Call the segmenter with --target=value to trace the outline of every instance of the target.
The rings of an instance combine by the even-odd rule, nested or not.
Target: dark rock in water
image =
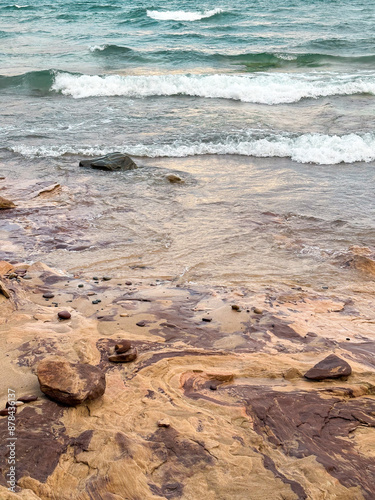
[[[118,152],[112,153],[105,156],[88,160],[81,160],[78,166],[85,167],[90,167],[95,169],[115,171],[116,170],[132,170],[138,168],[134,161],[128,156]]]
[[[182,183],[184,182],[182,178],[177,175],[173,174],[168,174],[167,176],[166,174],[166,179],[171,183]]]
[[[60,311],[58,314],[59,319],[67,320],[71,318],[71,314],[67,311]]]
[[[127,340],[123,340],[121,341],[115,345],[115,350],[117,354],[121,354],[126,352],[130,350],[131,348],[131,342]]]
[[[321,361],[312,368],[305,373],[304,377],[311,380],[323,380],[329,378],[338,378],[348,376],[350,375],[352,371],[350,365],[345,361],[335,355],[331,354],[328,357]]]
[[[75,406],[85,401],[92,400],[97,398],[103,395],[106,387],[105,375],[98,367],[87,364],[76,363],[71,363],[61,357],[51,357],[43,360],[38,364],[37,373],[41,391],[54,400],[69,406]]]
[[[0,209],[8,209],[15,208],[16,206],[13,202],[5,198],[0,196]]]
[[[114,354],[109,356],[108,359],[109,361],[119,363],[125,363],[134,361],[137,357],[138,353],[136,348],[132,348],[126,352],[124,352],[120,354]]]

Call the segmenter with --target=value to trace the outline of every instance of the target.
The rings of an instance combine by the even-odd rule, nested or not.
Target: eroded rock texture
[[[121,500],[175,499],[194,500],[290,500],[309,499],[372,500],[375,496],[375,397],[374,326],[371,300],[348,302],[348,298],[287,289],[252,292],[244,289],[232,291],[177,288],[168,285],[135,287],[125,290],[112,282],[98,284],[86,283],[84,288],[77,288],[77,280],[57,275],[45,268],[36,266],[27,271],[34,279],[13,285],[14,301],[1,297],[0,349],[3,354],[2,386],[12,388],[20,395],[40,396],[19,406],[16,418],[17,448],[17,490],[11,497],[6,488],[7,450],[3,447],[0,452],[0,498],[35,500]],[[93,366],[106,375],[107,386],[103,396],[94,400],[86,399],[76,407],[63,406],[47,398],[39,389],[37,369],[57,355],[67,364]],[[328,355],[336,355],[353,369],[349,377],[312,381],[302,376]],[[59,321],[55,308],[42,296],[48,287],[61,307],[74,313],[68,323]],[[135,348],[139,356],[130,363],[112,363],[109,358],[122,347],[127,352]],[[8,436],[7,417],[0,417],[0,437],[3,443]],[[99,305],[91,303],[94,291],[101,300]],[[232,303],[239,304],[239,310],[232,310]],[[146,322],[143,328],[136,326],[139,321]],[[212,321],[202,321],[208,314]]]

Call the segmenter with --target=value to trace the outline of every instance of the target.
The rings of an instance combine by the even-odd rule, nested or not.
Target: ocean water
[[[0,170],[3,193],[20,200],[9,227],[9,214],[1,214],[2,258],[41,260],[77,272],[91,273],[96,269],[107,273],[222,283],[246,283],[250,281],[283,279],[321,284],[368,278],[349,267],[352,246],[375,248],[374,170],[375,154],[375,5],[367,0],[278,0],[181,2],[119,1],[24,0],[21,4],[0,0]],[[118,151],[132,155],[141,168],[131,173],[92,172],[78,167],[79,159]],[[33,201],[32,183],[59,183],[62,187],[59,199],[38,208]],[[171,186],[164,176],[170,172],[179,173],[185,183]]]

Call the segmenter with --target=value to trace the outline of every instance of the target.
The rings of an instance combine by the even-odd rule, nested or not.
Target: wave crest
[[[147,10],[147,16],[153,19],[158,20],[188,21],[195,21],[203,19],[212,17],[216,15],[225,12],[220,8],[216,8],[211,10],[207,10],[203,12],[199,12],[183,11],[182,10],[176,11],[167,11]]]

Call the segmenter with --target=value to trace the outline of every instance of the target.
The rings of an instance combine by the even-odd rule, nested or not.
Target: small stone
[[[53,296],[55,295],[51,292],[47,292],[43,294],[43,298],[48,299],[55,297]]]
[[[16,407],[13,409],[7,408],[0,411],[0,416],[8,416],[9,414],[13,414],[17,412],[17,408]]]
[[[254,307],[253,310],[254,313],[257,314],[263,314],[263,312],[260,308]]]
[[[127,340],[122,340],[122,341],[116,344],[115,346],[115,350],[117,354],[121,354],[126,352],[130,350],[131,346],[131,342]]]
[[[136,323],[136,325],[140,327],[144,327],[146,324],[147,323],[143,320]]]
[[[209,386],[210,390],[215,391],[217,390],[217,386],[213,384],[212,384]]]
[[[99,279],[100,278],[96,277],[91,278],[95,281],[99,281]]]
[[[24,395],[26,396],[18,397],[18,400],[23,402],[26,403],[33,402],[38,400],[38,396],[30,395]]]
[[[83,284],[79,284],[78,286],[79,288],[83,288],[85,286]]]
[[[318,363],[312,368],[305,373],[304,377],[311,380],[321,380],[335,378],[346,377],[350,375],[352,371],[350,365],[344,360],[333,354],[331,354],[323,360]]]
[[[67,311],[63,310],[65,311],[62,311],[58,312],[58,315],[59,319],[66,320],[67,320],[71,318],[71,314]]]
[[[93,296],[97,294],[94,292],[89,292],[88,291],[87,296]]]
[[[16,206],[13,202],[5,198],[0,196],[0,209],[8,209],[15,208]]]
[[[330,287],[327,286],[322,286],[322,289],[326,290]]]
[[[104,281],[108,281],[112,279],[111,277],[106,276],[101,279]]]
[[[347,342],[348,341],[352,340],[350,338],[346,338]]]
[[[182,178],[177,175],[173,174],[168,174],[167,176],[166,174],[166,179],[171,183],[180,183],[184,182]]]
[[[157,422],[158,427],[162,427],[169,428],[171,424],[170,423],[169,419],[165,418],[160,420]]]
[[[22,277],[24,278],[22,279],[28,280],[32,279],[32,277],[28,275],[26,275]]]
[[[240,307],[236,304],[234,304],[231,306],[232,310],[237,311],[241,310],[240,309]]]
[[[202,321],[207,322],[211,322],[212,320],[212,318],[210,317],[204,317],[203,316]]]
[[[131,286],[132,284],[132,282],[131,281],[127,281],[124,283],[128,286]]]
[[[121,312],[120,317],[129,317],[129,314],[127,313],[122,313]]]
[[[299,378],[302,378],[302,374],[301,373],[298,369],[294,368],[290,368],[283,373],[283,376],[285,380],[291,380]]]
[[[18,407],[24,405],[24,402],[23,402],[19,400],[15,401],[13,403],[9,402],[6,403],[6,408],[12,407],[13,406]]]
[[[126,363],[134,361],[137,357],[138,353],[136,348],[132,348],[126,352],[119,354],[115,354],[108,356],[108,360],[112,362],[119,363]]]

